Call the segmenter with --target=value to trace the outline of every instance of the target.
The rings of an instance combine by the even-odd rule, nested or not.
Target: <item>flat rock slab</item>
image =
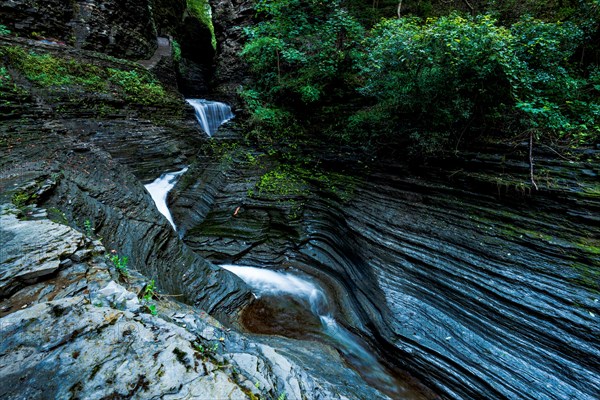
[[[84,236],[80,233],[67,226],[55,223],[47,219],[24,221],[17,219],[17,210],[8,206],[1,206],[0,211],[0,242],[2,246],[0,253],[0,298],[9,296],[21,286],[33,283],[56,272],[60,267],[61,260],[67,259],[84,245]]]
[[[0,398],[7,398],[140,398],[162,398],[166,399],[185,398],[240,399],[247,397],[241,388],[231,382],[227,374],[218,370],[216,365],[198,362],[192,343],[196,337],[184,329],[173,324],[147,314],[135,315],[129,312],[86,304],[85,297],[74,297],[36,305],[14,313],[4,318],[0,327],[0,335],[5,339],[0,346],[0,358],[4,366],[0,371]]]

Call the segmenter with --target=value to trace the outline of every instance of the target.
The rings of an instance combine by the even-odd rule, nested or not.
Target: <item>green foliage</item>
[[[375,26],[365,44],[365,52],[357,64],[363,84],[360,88],[362,94],[375,97],[381,110],[380,117],[393,124],[390,134],[402,132],[418,137],[422,144],[453,132],[458,135],[470,127],[482,128],[493,125],[500,127],[518,119],[523,129],[532,128],[561,135],[569,133],[576,135],[589,131],[589,127],[598,125],[598,95],[586,80],[577,76],[577,70],[568,62],[581,42],[582,32],[572,23],[547,23],[531,19],[525,19],[509,28],[499,26],[494,19],[487,15],[470,18],[453,15],[428,20],[425,24],[414,18],[386,20]]]
[[[86,236],[90,237],[93,235],[94,231],[94,229],[90,220],[88,219],[87,218],[84,222],[84,227]]]
[[[600,28],[600,4],[599,0],[493,1],[471,3],[474,9],[460,2],[405,2],[401,18],[396,17],[398,2],[384,0],[380,2],[300,0],[258,0],[254,2],[259,23],[244,30],[249,38],[242,52],[254,75],[253,84],[240,92],[249,112],[254,135],[259,143],[285,143],[308,132],[325,133],[331,138],[366,148],[408,147],[416,154],[427,155],[455,147],[482,133],[506,135],[534,132],[537,138],[567,139],[574,143],[592,144],[600,138],[600,74],[598,69]],[[479,16],[463,16],[455,11],[462,8]],[[410,15],[435,16],[423,20]]]
[[[164,100],[167,95],[163,87],[147,73],[140,71],[132,70],[128,71],[117,69],[108,68],[108,80],[121,88],[125,94],[127,99],[142,104],[152,104]]]
[[[125,277],[129,276],[128,265],[128,257],[124,256],[122,257],[117,254],[112,250],[111,255],[110,254],[109,259],[113,264],[117,271],[121,276]]]
[[[505,68],[508,74],[516,72],[516,76],[509,76],[516,102],[514,106],[524,114],[523,126],[533,128],[537,131],[553,131],[562,136],[570,134],[580,139],[600,133],[597,126],[600,121],[600,92],[594,84],[597,75],[597,69],[590,71],[589,80],[578,74],[574,66],[570,65],[568,61],[582,43],[583,32],[572,23],[554,24],[529,19],[525,19],[512,26],[514,55],[521,62],[519,70]]]
[[[364,34],[362,27],[353,19],[341,5],[341,1],[324,2],[319,0],[302,1],[298,0],[261,0],[256,2],[255,10],[264,19],[255,26],[244,29],[249,39],[242,52],[256,78],[258,94],[267,101],[279,100],[288,102],[299,101],[306,104],[313,103],[325,97],[329,88],[343,78],[344,73],[348,71],[349,61],[354,56],[356,39]]]
[[[1,66],[0,69],[0,87],[6,85],[11,79],[10,75],[8,72],[8,71],[5,66]]]
[[[297,196],[308,195],[308,191],[305,179],[301,176],[285,166],[281,166],[262,175],[257,186],[259,194],[273,197],[292,196]]]
[[[128,70],[103,67],[73,59],[58,57],[49,53],[36,53],[17,46],[0,47],[0,57],[5,57],[7,64],[37,86],[59,91],[86,91],[120,97],[124,100],[144,105],[157,104],[164,104],[172,98],[155,78],[147,71],[132,65],[132,69]],[[7,68],[2,66],[0,70],[0,85],[4,85],[10,78]]]
[[[12,202],[16,207],[21,208],[22,208],[33,203],[37,199],[37,195],[28,193],[26,192],[17,192],[19,193],[15,193],[12,197]]]
[[[4,35],[8,35],[12,33],[11,32],[5,25],[1,24],[0,25],[0,36]]]
[[[217,354],[219,346],[218,342],[206,345],[203,344],[199,341],[197,341],[192,343],[194,348],[198,353],[202,354],[203,358],[212,357]]]
[[[296,163],[292,160],[288,160],[288,163],[278,165],[263,174],[256,186],[258,196],[280,199],[294,197],[305,197],[310,195],[312,189],[320,190],[325,195],[334,196],[343,201],[348,201],[353,195],[356,184],[355,178],[343,174],[325,171],[315,167],[314,163],[302,165]],[[252,194],[254,197],[254,190]]]
[[[172,40],[171,42],[172,50],[172,56],[174,61],[176,62],[180,62],[181,60],[181,48],[179,44],[176,40]]]
[[[187,6],[189,13],[197,19],[210,30],[212,39],[211,40],[213,48],[216,50],[216,39],[214,31],[214,26],[212,20],[212,10],[208,0],[187,0]]]
[[[152,301],[156,296],[156,286],[154,280],[150,280],[145,287],[142,296],[142,301],[144,305],[147,309],[152,315],[157,315],[157,311],[156,304]]]
[[[5,54],[13,65],[23,73],[27,79],[34,82],[43,87],[70,85],[79,85],[88,90],[99,91],[106,89],[106,84],[101,76],[102,68],[89,64],[84,64],[71,60],[57,58],[49,54],[39,54],[32,51],[27,52],[22,47],[3,47],[0,54]]]

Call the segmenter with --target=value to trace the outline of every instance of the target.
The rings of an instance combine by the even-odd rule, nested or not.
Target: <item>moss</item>
[[[51,221],[65,225],[69,225],[68,220],[65,213],[58,209],[58,208],[53,207],[48,209],[47,208],[47,213],[48,217]]]
[[[188,11],[191,15],[197,19],[210,30],[211,34],[211,42],[213,47],[216,51],[216,37],[214,32],[214,28],[212,20],[212,12],[211,7],[208,0],[187,0],[187,7]]]
[[[6,35],[10,35],[11,33],[11,32],[5,25],[1,24],[0,25],[0,36]]]
[[[19,46],[2,46],[0,50],[0,55],[7,63],[0,71],[0,86],[7,85],[10,77],[8,67],[20,74],[35,86],[43,88],[46,95],[64,98],[72,105],[80,105],[82,101],[81,93],[93,93],[97,96],[103,96],[108,99],[115,98],[128,102],[144,105],[163,105],[173,103],[180,100],[175,95],[165,90],[159,82],[147,71],[140,66],[118,60],[106,60],[117,64],[120,68],[111,68],[72,58],[64,57],[58,57],[49,53],[44,53],[29,51]],[[97,103],[94,107],[101,107]]]
[[[133,70],[127,71],[108,67],[107,71],[109,81],[115,84],[124,94],[125,99],[137,103],[146,105],[160,103],[164,102],[168,98],[167,93],[163,87],[148,73],[144,71],[137,71]]]
[[[259,196],[260,195],[265,195],[269,197],[294,196],[306,196],[310,194],[310,192],[307,186],[307,182],[302,175],[296,173],[296,171],[285,166],[280,166],[275,169],[269,171],[261,176],[257,186]]]
[[[296,197],[300,196],[305,197],[311,194],[311,187],[328,194],[332,195],[343,202],[350,200],[354,192],[357,180],[353,177],[339,173],[323,171],[313,167],[307,167],[303,165],[285,164],[281,164],[262,175],[256,187],[257,190],[252,192],[262,196],[266,196],[271,198],[278,197]]]
[[[589,186],[584,186],[582,190],[583,194],[590,197],[599,198],[600,196],[600,185],[593,185]]]
[[[43,87],[70,85],[79,85],[90,90],[100,91],[106,89],[106,84],[101,77],[101,68],[93,65],[79,63],[73,60],[69,60],[58,58],[46,53],[27,52],[23,48],[16,46],[8,46],[0,49],[0,54],[6,55],[13,66],[17,68],[27,79]]]
[[[239,143],[224,140],[220,140],[210,139],[203,148],[204,154],[220,161],[221,162],[230,163],[239,154],[240,148]]]
[[[576,247],[580,249],[582,251],[586,253],[596,255],[600,255],[600,241],[592,239],[583,238],[577,243],[575,243]]]
[[[22,209],[33,204],[37,201],[38,195],[29,191],[20,191],[15,193],[12,197],[12,203],[18,208]]]
[[[579,277],[574,280],[574,283],[578,284],[586,288],[595,294],[600,294],[600,266],[596,265],[591,266],[589,265],[579,263],[575,263],[570,266],[578,273]]]

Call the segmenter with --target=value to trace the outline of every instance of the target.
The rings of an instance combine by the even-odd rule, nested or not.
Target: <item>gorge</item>
[[[0,37],[0,398],[311,399],[597,399],[600,395],[600,147],[593,143],[571,148],[540,143],[532,149],[526,135],[507,142],[489,140],[455,147],[440,156],[415,160],[401,151],[370,153],[327,136],[327,117],[358,105],[345,103],[323,116],[308,104],[304,121],[317,134],[299,139],[289,132],[298,126],[287,121],[285,136],[266,136],[247,107],[255,101],[266,116],[278,115],[248,89],[252,77],[242,57],[243,29],[255,23],[254,2],[239,0],[196,2],[155,0],[48,2],[0,0],[0,25],[10,32]],[[534,166],[536,191],[529,176]]]

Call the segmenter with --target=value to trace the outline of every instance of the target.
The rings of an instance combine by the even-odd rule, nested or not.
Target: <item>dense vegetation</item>
[[[424,155],[468,143],[475,138],[492,136],[502,139],[520,135],[550,141],[560,140],[573,144],[591,144],[600,138],[599,0],[566,0],[554,2],[527,1],[523,2],[449,2],[405,1],[403,6],[387,1],[256,0],[255,5],[258,22],[246,31],[248,39],[243,52],[254,76],[254,84],[242,90],[258,138],[270,135],[281,138],[302,134],[326,133],[333,139],[374,149],[408,147],[415,154]]]

